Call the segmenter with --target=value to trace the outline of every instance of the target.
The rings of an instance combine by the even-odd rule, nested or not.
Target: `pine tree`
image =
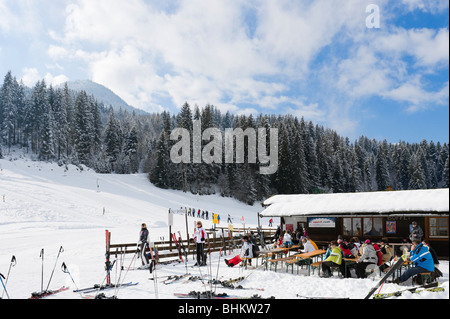
[[[89,165],[89,161],[90,159],[93,142],[93,136],[92,138],[93,126],[92,128],[93,118],[89,102],[88,97],[85,91],[81,91],[78,95],[75,102],[75,116],[74,120],[76,136],[75,137],[75,143],[77,155],[79,160],[81,164]]]
[[[137,155],[138,149],[138,139],[137,134],[136,127],[133,127],[129,133],[126,139],[125,155],[128,156],[129,160],[129,166],[130,164],[129,171],[131,173],[137,173],[139,168],[138,153]]]
[[[408,188],[413,190],[416,189],[426,189],[427,187],[426,180],[423,168],[420,160],[418,155],[417,154],[413,154],[409,165],[410,180]]]
[[[52,112],[50,106],[46,114],[44,120],[42,132],[40,152],[39,155],[40,160],[49,161],[54,159],[54,147],[53,130],[54,124]]]
[[[1,137],[7,144],[9,151],[14,143],[14,140],[16,125],[17,106],[15,102],[15,96],[17,95],[15,83],[17,81],[12,77],[11,70],[6,75],[1,89],[0,112],[0,129]]]
[[[448,188],[449,186],[449,173],[450,175],[449,168],[449,157],[447,157],[447,158],[444,165],[442,180],[442,184],[444,188]]]
[[[386,140],[381,144],[379,145],[375,161],[376,174],[376,178],[377,186],[379,191],[385,191],[389,185],[391,186],[389,170],[388,163],[388,155],[387,144]]]
[[[105,142],[104,140],[105,148],[105,152],[108,161],[111,167],[111,172],[117,172],[115,166],[119,159],[120,154],[122,150],[121,130],[119,121],[118,121],[115,116],[114,110],[115,109],[111,108],[109,118],[106,126],[105,133]]]

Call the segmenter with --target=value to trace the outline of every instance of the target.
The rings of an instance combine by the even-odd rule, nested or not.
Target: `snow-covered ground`
[[[246,225],[255,226],[257,222],[257,212],[261,211],[261,205],[247,206],[235,200],[214,195],[198,197],[189,193],[159,189],[150,184],[145,174],[123,175],[110,175],[98,174],[86,168],[82,170],[74,166],[64,167],[52,164],[34,161],[17,150],[0,161],[0,273],[7,276],[12,255],[16,256],[17,264],[11,269],[7,290],[12,299],[28,299],[32,292],[41,290],[42,260],[40,253],[44,248],[44,290],[47,286],[60,246],[65,250],[60,256],[49,289],[56,289],[62,286],[69,286],[70,290],[46,298],[69,299],[81,298],[79,294],[72,292],[75,287],[69,276],[61,271],[61,265],[64,261],[80,289],[99,283],[104,279],[105,229],[112,231],[112,243],[136,243],[141,223],[145,222],[149,228],[151,241],[159,241],[161,237],[168,238],[168,208],[177,209],[181,207],[190,207],[220,214],[223,225],[229,213],[233,218],[235,227],[241,227],[241,217],[244,216]],[[240,285],[256,290],[232,290],[216,286],[216,292],[246,297],[258,294],[265,298],[273,296],[279,299],[295,299],[299,296],[362,299],[374,285],[376,279],[363,279],[319,278],[316,273],[310,276],[305,275],[306,270],[302,270],[300,275],[288,273],[283,268],[276,273],[259,268],[246,270],[240,267],[228,268],[222,260],[238,254],[237,249],[231,256],[219,257],[219,253],[213,253],[209,267],[193,267],[194,261],[190,255],[187,267],[183,264],[157,265],[157,277],[190,273],[194,276],[211,274],[221,280],[250,275]],[[186,283],[182,281],[169,285],[163,285],[163,278],[158,279],[157,292],[151,274],[146,270],[131,270],[126,274],[125,281],[139,282],[137,286],[123,288],[118,291],[118,299],[172,299],[174,292],[204,291],[208,289],[201,281]],[[440,281],[446,292],[424,292],[420,294],[405,293],[399,298],[414,299],[448,299],[449,261],[442,261],[440,267],[445,276]],[[174,215],[174,230],[186,235],[184,216]],[[385,284],[381,292],[390,292],[411,287],[411,283],[407,281],[406,285]],[[130,264],[132,255],[127,255],[124,261],[125,271]],[[192,234],[195,219],[189,217],[189,230]],[[112,272],[112,282],[118,278],[119,272],[115,268]],[[210,228],[212,221],[204,221],[204,226]],[[263,226],[267,226],[268,220],[262,219]],[[111,289],[106,295],[115,294]]]

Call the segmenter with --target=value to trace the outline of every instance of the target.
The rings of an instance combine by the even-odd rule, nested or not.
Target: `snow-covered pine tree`
[[[93,117],[90,105],[86,91],[80,91],[75,101],[75,113],[74,122],[76,135],[75,136],[75,146],[78,156],[80,163],[88,166],[90,158],[93,142]]]
[[[118,120],[115,115],[114,109],[111,107],[108,121],[106,125],[105,132],[105,141],[104,139],[106,157],[111,167],[111,171],[115,173],[115,166],[117,162],[122,151],[122,137],[121,139],[122,134],[120,124]]]
[[[4,79],[3,85],[1,88],[1,95],[2,97],[0,101],[0,135],[1,139],[5,142],[8,147],[9,151],[14,143],[15,131],[17,122],[16,117],[18,112],[15,97],[17,95],[16,88],[17,87],[13,84],[17,81],[13,77],[10,70],[6,75]]]
[[[442,187],[448,188],[449,186],[449,173],[450,175],[449,166],[449,158],[448,156],[445,162],[443,170],[442,183]]]
[[[55,157],[54,149],[53,128],[54,126],[53,113],[49,104],[48,110],[44,117],[41,138],[41,145],[39,149],[39,159],[45,161],[52,161]]]
[[[426,189],[426,180],[424,172],[419,155],[416,153],[412,155],[411,160],[409,164],[409,169],[410,180],[409,182],[408,189]]]

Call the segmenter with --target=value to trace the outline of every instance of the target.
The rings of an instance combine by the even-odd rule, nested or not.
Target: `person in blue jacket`
[[[427,247],[422,244],[419,240],[413,240],[412,243],[410,255],[409,259],[413,264],[415,266],[407,270],[398,278],[393,281],[393,282],[398,284],[403,282],[412,277],[418,274],[428,272],[433,272],[435,268],[433,259],[432,255]]]

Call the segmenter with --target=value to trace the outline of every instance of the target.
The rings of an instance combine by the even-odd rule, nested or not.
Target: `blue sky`
[[[10,70],[29,87],[42,78],[55,85],[71,80],[89,79],[107,86],[131,105],[152,112],[167,110],[176,113],[185,101],[193,105],[213,104],[224,112],[243,113],[292,114],[336,130],[340,135],[355,139],[362,135],[379,140],[419,142],[424,139],[443,142],[449,142],[449,2],[445,0],[258,0],[251,1],[221,0],[152,1],[142,0],[0,0],[0,77]],[[368,28],[366,21],[373,16],[379,17],[379,28]],[[376,5],[379,11],[365,11],[371,5]]]

